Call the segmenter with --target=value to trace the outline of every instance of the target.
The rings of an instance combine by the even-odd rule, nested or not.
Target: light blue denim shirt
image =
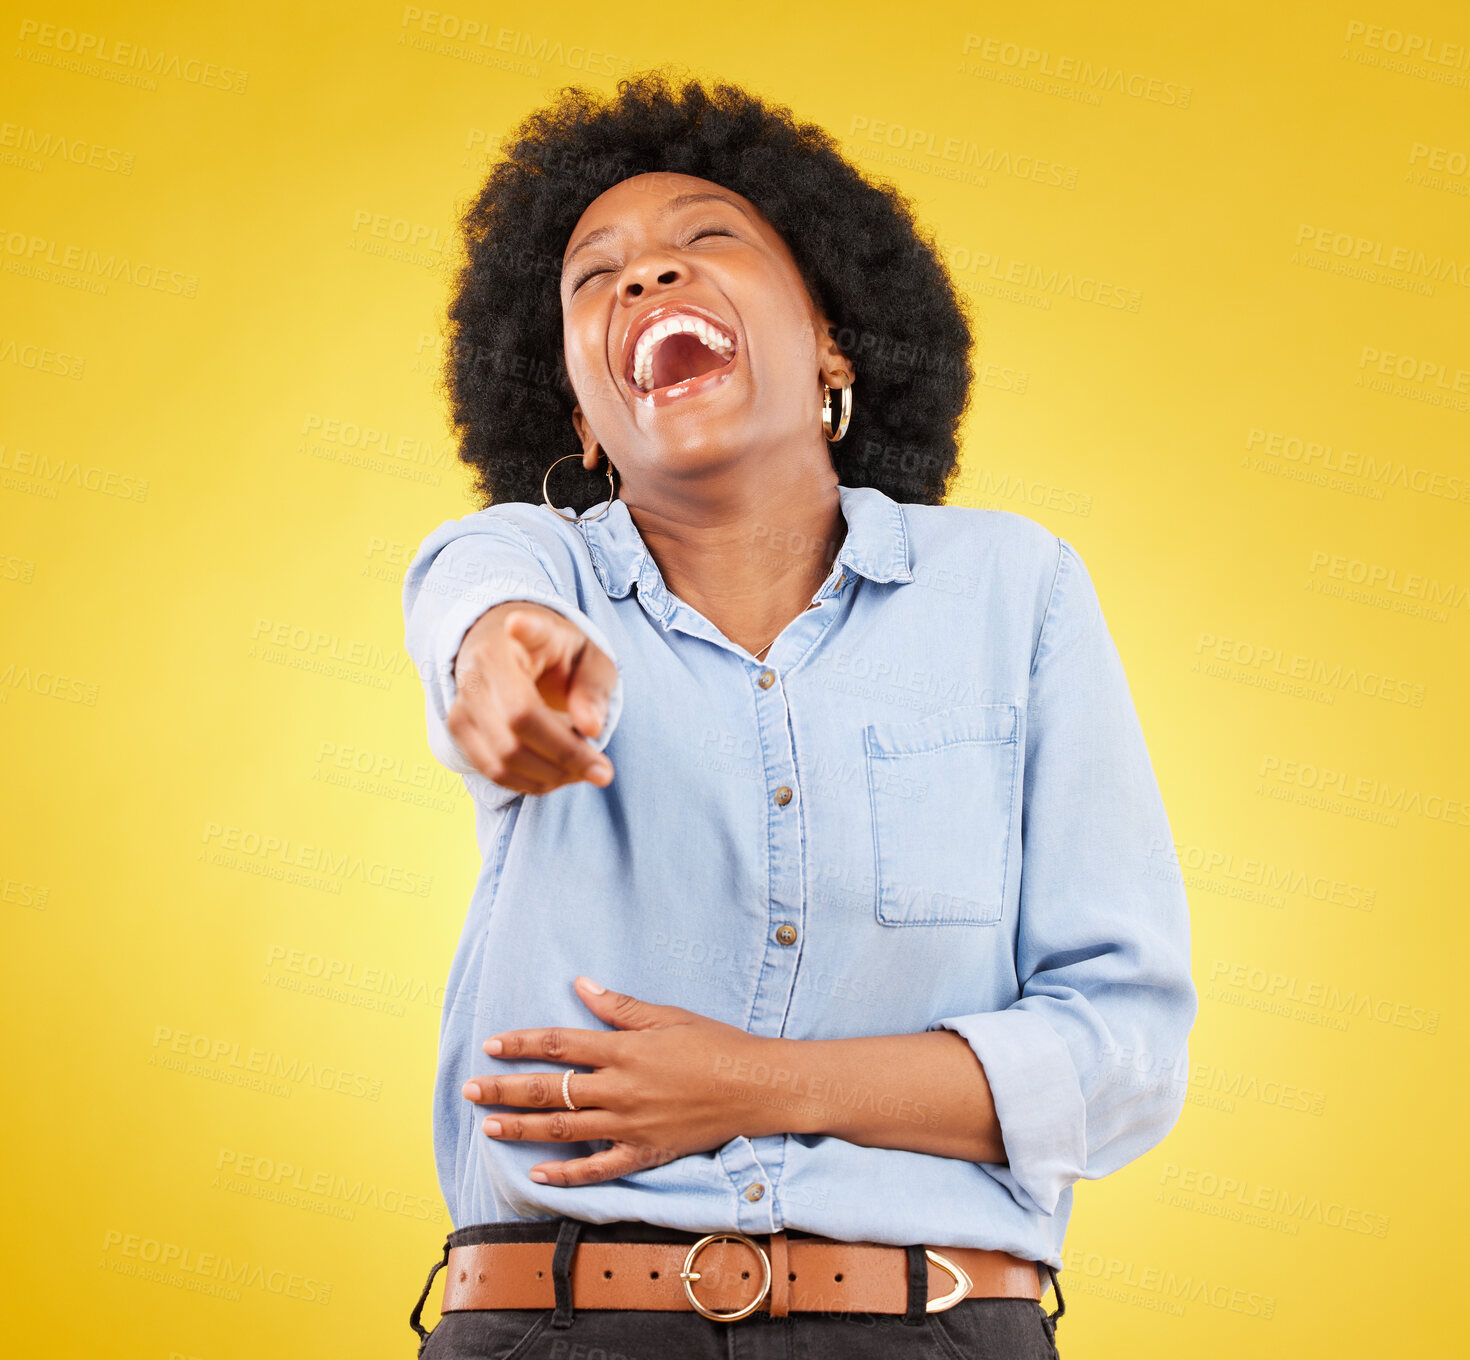
[[[407,648],[426,685],[429,742],[438,760],[463,775],[474,800],[482,866],[448,978],[432,1121],[439,1181],[455,1226],[567,1215],[594,1223],[628,1219],[697,1232],[803,1230],[842,1240],[999,1248],[1058,1268],[1076,1180],[1106,1176],[1155,1146],[1175,1124],[1184,1100],[1197,995],[1191,977],[1188,907],[1164,806],[1118,653],[1078,551],[1029,517],[1007,511],[898,503],[873,488],[838,488],[847,532],[827,581],[759,662],[668,589],[621,499],[601,518],[574,525],[540,504],[504,503],[444,523],[423,541],[403,585]],[[566,1070],[552,1061],[488,1058],[481,1043],[495,1031],[555,1025],[605,1030],[574,992],[577,973],[647,1001],[681,1006],[760,1035],[813,1040],[951,1029],[968,1041],[992,1088],[1008,1162],[978,1162],[797,1134],[746,1137],[605,1183],[563,1188],[530,1181],[533,1163],[588,1155],[606,1144],[492,1140],[460,1087],[472,1075]],[[582,781],[541,796],[515,794],[472,769],[446,728],[456,654],[466,630],[488,607],[512,599],[536,600],[571,619],[617,664],[619,679],[599,738],[617,773],[606,789]],[[901,1120],[935,1117],[876,1092],[876,1109]],[[774,533],[753,555],[791,551]]]

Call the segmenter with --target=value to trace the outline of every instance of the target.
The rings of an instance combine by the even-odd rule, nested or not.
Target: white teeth
[[[634,353],[633,372],[634,381],[641,390],[649,390],[652,380],[652,356],[655,348],[660,341],[672,334],[683,332],[693,333],[704,344],[716,353],[727,356],[733,352],[734,346],[733,340],[717,327],[700,318],[685,314],[663,318],[647,328],[639,337]]]

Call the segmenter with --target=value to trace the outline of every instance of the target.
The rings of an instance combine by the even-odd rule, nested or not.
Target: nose
[[[645,252],[625,268],[619,283],[619,301],[626,302],[640,297],[647,291],[655,286],[667,286],[681,282],[687,277],[684,266],[670,255],[658,250],[651,250]]]

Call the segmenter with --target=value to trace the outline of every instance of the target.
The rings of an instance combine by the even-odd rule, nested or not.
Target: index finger
[[[508,728],[523,745],[547,761],[569,778],[590,780],[595,783],[607,782],[591,778],[594,767],[611,762],[593,745],[592,740],[577,731],[570,716],[553,709],[527,674],[516,672],[514,701],[521,706],[506,718]]]
[[[505,631],[524,667],[533,671],[534,685],[552,707],[568,712],[576,729],[584,735],[596,736],[601,730],[618,678],[617,666],[580,628],[561,618],[548,619],[537,613],[518,613],[512,609],[505,615]],[[539,650],[569,637],[576,638],[558,662],[545,666],[548,656]],[[523,628],[530,628],[534,640],[528,643],[522,636]]]

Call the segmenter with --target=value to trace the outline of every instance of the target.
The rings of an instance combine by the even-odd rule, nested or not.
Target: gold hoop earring
[[[832,416],[832,388],[824,382],[822,425],[827,442],[838,442],[845,436],[851,415],[852,401],[851,382],[840,389],[842,396],[842,409],[837,430],[834,435],[831,422]]]
[[[607,503],[599,514],[588,516],[567,516],[550,503],[548,484],[550,471],[560,462],[570,458],[580,458],[585,455],[573,453],[557,459],[549,466],[543,479],[543,498],[548,508],[559,517],[574,523],[590,522],[603,516],[610,510],[612,501],[616,496],[611,462],[604,453],[606,464],[606,474],[608,478],[610,491]]]

